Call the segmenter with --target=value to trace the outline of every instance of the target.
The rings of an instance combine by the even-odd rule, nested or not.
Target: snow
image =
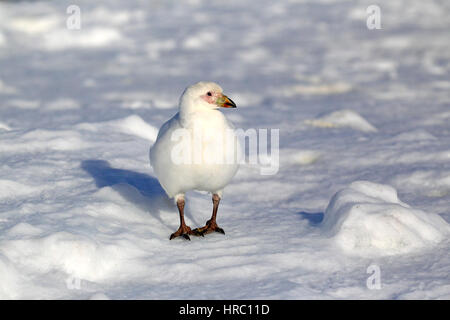
[[[347,127],[365,132],[375,132],[378,130],[366,120],[354,111],[350,110],[339,110],[323,116],[319,118],[312,120],[307,120],[306,123],[310,124],[317,127]]]
[[[10,130],[12,129],[7,125],[3,123],[0,122],[0,129],[9,131]]]
[[[262,0],[256,7],[253,1],[82,1],[77,1],[82,17],[81,30],[66,30],[68,1],[0,1],[0,298],[7,299],[367,299],[450,299],[450,260],[449,256],[450,188],[450,43],[447,36],[450,25],[445,1],[380,1],[382,30],[366,29],[366,9],[371,1],[274,1]],[[263,163],[242,165],[237,175],[225,189],[218,213],[218,223],[227,235],[212,234],[189,241],[167,239],[178,227],[177,209],[158,183],[147,158],[160,126],[175,113],[179,98],[185,87],[201,80],[217,81],[239,108],[222,111],[239,129],[280,129],[279,167],[275,175],[261,175]],[[186,223],[192,227],[202,226],[211,215],[211,196],[193,191],[186,196]],[[381,290],[366,287],[370,265],[381,269]]]
[[[358,181],[352,183],[349,187],[340,191],[333,196],[326,210],[322,228],[328,234],[332,237],[336,245],[352,254],[373,256],[380,255],[391,255],[408,253],[427,247],[431,247],[447,238],[450,233],[450,226],[438,215],[434,213],[428,213],[412,208],[398,199],[396,190],[390,186],[378,184],[366,181]]]
[[[113,28],[93,28],[87,32],[81,33],[76,33],[63,29],[46,34],[44,38],[44,45],[47,50],[65,50],[75,48],[92,48],[103,47],[122,40],[122,37],[119,31]]]

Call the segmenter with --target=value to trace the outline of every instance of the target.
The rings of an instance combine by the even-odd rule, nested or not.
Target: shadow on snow
[[[178,212],[173,201],[169,199],[157,179],[149,175],[129,170],[113,168],[108,161],[90,159],[92,160],[85,160],[81,162],[81,168],[93,177],[98,188],[109,187],[120,193],[122,197],[145,212],[152,214],[156,218],[165,226],[170,229],[174,228],[178,221]],[[169,211],[173,212],[174,225],[167,225],[161,218],[161,211]],[[185,215],[190,215],[188,211]]]

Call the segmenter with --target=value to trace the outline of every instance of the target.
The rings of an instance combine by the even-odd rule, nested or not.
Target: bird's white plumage
[[[188,190],[201,190],[219,194],[221,196],[223,189],[237,172],[241,155],[241,148],[238,141],[234,135],[233,126],[216,107],[200,97],[210,91],[222,92],[222,88],[213,82],[200,82],[186,89],[180,99],[179,112],[169,120],[161,127],[156,141],[150,150],[150,162],[159,181],[169,197],[182,197]]]

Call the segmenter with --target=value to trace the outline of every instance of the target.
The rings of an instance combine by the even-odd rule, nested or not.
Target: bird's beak
[[[216,102],[219,107],[230,108],[236,108],[236,104],[230,99],[225,95],[222,94],[217,100],[217,102]]]

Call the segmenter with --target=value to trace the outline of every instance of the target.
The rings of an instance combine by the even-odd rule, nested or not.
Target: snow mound
[[[39,228],[24,222],[20,222],[8,230],[7,233],[10,236],[14,237],[23,236],[27,237],[28,236],[38,236],[43,231]]]
[[[293,150],[285,149],[282,154],[283,158],[287,163],[295,165],[300,165],[304,166],[313,164],[313,163],[317,162],[322,155],[319,151],[313,150]]]
[[[0,200],[7,198],[11,198],[23,196],[27,196],[39,190],[39,188],[38,188],[20,183],[10,180],[4,179],[0,179]]]
[[[3,130],[10,131],[11,129],[8,125],[1,122],[0,123],[0,130]]]
[[[425,141],[436,140],[438,139],[426,130],[418,129],[420,130],[415,130],[404,132],[401,133],[395,136],[391,139],[392,141],[401,142],[421,141]]]
[[[313,126],[320,127],[330,128],[341,127],[347,127],[365,132],[376,132],[377,130],[374,126],[357,113],[351,110],[345,109],[343,110],[336,111],[319,118],[311,120],[306,120],[305,122]]]
[[[132,115],[122,119],[118,120],[115,122],[122,132],[140,137],[151,141],[155,141],[159,130],[155,127],[147,123],[140,117],[136,115]]]
[[[412,252],[432,246],[445,239],[450,234],[450,226],[437,214],[426,213],[420,210],[412,208],[398,199],[396,190],[390,186],[378,184],[366,181],[358,181],[353,183],[348,187],[336,193],[331,200],[326,210],[322,228],[336,243],[340,247],[348,253],[363,256],[395,255]]]
[[[135,258],[141,254],[138,248],[131,243],[130,240],[124,239],[113,243],[107,240],[99,241],[86,236],[70,233],[65,231],[61,231],[39,238],[33,237],[10,240],[0,243],[0,249],[5,257],[15,265],[25,266],[39,270],[45,273],[57,270],[65,272],[66,274],[75,278],[90,281],[100,281],[110,276],[116,277],[115,272],[128,265],[128,261]]]
[[[152,142],[156,140],[159,130],[154,126],[149,124],[145,121],[138,115],[132,115],[127,117],[108,121],[93,123],[80,123],[75,126],[78,130],[82,130],[94,132],[104,131],[125,133],[126,134],[136,136],[146,140],[152,141]]]

